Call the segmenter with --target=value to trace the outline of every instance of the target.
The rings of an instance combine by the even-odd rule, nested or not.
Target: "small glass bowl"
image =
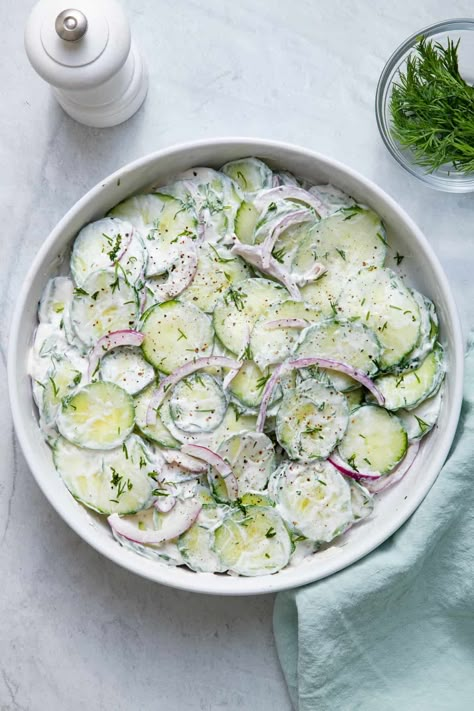
[[[474,19],[460,18],[443,21],[425,28],[408,38],[392,55],[387,62],[382,72],[377,86],[375,106],[377,124],[384,143],[397,162],[413,175],[435,189],[450,192],[460,193],[474,191],[474,173],[467,174],[456,170],[452,164],[447,164],[432,172],[414,162],[414,157],[410,150],[402,147],[392,136],[391,127],[390,99],[393,84],[397,79],[400,69],[404,69],[407,58],[414,48],[421,35],[445,45],[448,37],[455,42],[460,38],[459,51],[459,67],[461,75],[469,84],[474,85]]]

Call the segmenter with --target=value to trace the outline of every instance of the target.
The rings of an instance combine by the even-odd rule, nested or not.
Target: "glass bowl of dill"
[[[378,83],[375,102],[377,124],[384,143],[394,158],[409,172],[435,189],[458,193],[474,191],[474,19],[460,18],[445,21],[432,25],[412,35],[394,52],[385,65]]]

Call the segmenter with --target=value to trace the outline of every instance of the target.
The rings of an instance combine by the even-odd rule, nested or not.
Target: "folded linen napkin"
[[[474,711],[474,352],[471,348],[467,356],[464,404],[455,441],[447,462],[424,502],[400,530],[368,556],[341,572],[308,586],[279,594],[274,607],[274,631],[277,649],[294,706],[300,711]]]

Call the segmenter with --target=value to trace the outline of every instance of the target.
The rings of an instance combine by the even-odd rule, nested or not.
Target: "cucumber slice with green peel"
[[[233,404],[229,404],[227,410],[221,423],[214,431],[206,433],[188,433],[181,430],[176,426],[171,415],[169,399],[166,399],[160,409],[159,413],[164,424],[176,440],[182,444],[195,444],[207,447],[213,451],[217,451],[221,444],[231,436],[242,432],[255,431],[256,427],[256,416],[252,414],[242,414]]]
[[[321,317],[331,318],[340,315],[337,309],[337,303],[344,285],[344,280],[338,271],[324,273],[315,281],[307,284],[299,289],[303,300],[308,303],[321,312]]]
[[[214,550],[214,530],[219,526],[225,515],[228,508],[214,504],[203,506],[196,522],[183,534],[179,538],[177,544],[184,561],[190,569],[199,572],[221,573],[226,571],[226,567],[221,562]]]
[[[227,398],[219,382],[211,376],[205,373],[198,372],[178,382],[171,392],[169,402],[171,415],[175,424],[179,429],[189,433],[195,433],[210,432],[214,430],[221,424],[227,409]]]
[[[268,479],[275,466],[275,454],[272,441],[263,433],[247,432],[235,435],[222,443],[219,448],[218,452],[230,465],[232,470],[238,481],[239,494],[240,498],[247,492],[263,490],[267,486]]]
[[[349,528],[354,521],[352,506],[350,485],[331,463],[326,460],[307,464],[292,462],[283,464],[271,477],[269,485],[269,493],[276,503],[276,509],[293,531],[313,541],[330,542]]]
[[[141,238],[131,223],[124,220],[108,217],[86,225],[79,233],[74,242],[70,263],[71,271],[76,286],[81,287],[90,275],[96,271],[113,269],[115,263],[119,262],[124,275],[130,283],[136,283],[143,275],[147,259],[147,255]]]
[[[235,233],[239,241],[245,244],[254,244],[256,227],[259,220],[260,215],[259,211],[255,207],[252,202],[248,202],[244,201],[240,206],[235,217]]]
[[[251,408],[256,408],[260,405],[262,398],[264,386],[270,375],[264,372],[255,364],[253,360],[246,360],[235,377],[231,381],[229,387],[229,392],[233,395],[244,405]]]
[[[440,387],[436,394],[425,400],[415,408],[411,410],[401,410],[397,411],[397,415],[403,423],[407,432],[409,442],[417,441],[429,433],[436,423],[438,418],[441,407],[443,395],[443,387]]]
[[[169,195],[157,194],[163,204],[163,209],[146,236],[146,246],[148,257],[146,272],[146,277],[161,275],[169,271],[180,258],[183,248],[183,242],[197,240],[197,218],[192,210],[180,200]]]
[[[374,332],[363,323],[336,319],[328,319],[315,324],[304,330],[295,352],[296,357],[318,356],[338,361],[356,368],[369,376],[373,376],[378,370],[378,364],[381,354],[381,346]],[[327,373],[331,382],[338,391],[351,390],[354,386],[354,380],[345,374],[329,370]]]
[[[349,278],[346,282],[337,305],[338,317],[354,320],[359,320],[374,331],[382,347],[382,351],[379,364],[382,369],[387,370],[403,361],[412,351],[418,343],[420,334],[420,313],[418,305],[412,295],[397,276],[390,269],[366,268]]]
[[[301,242],[295,254],[292,264],[292,272],[299,274],[305,274],[316,261],[324,265],[329,272],[334,272],[350,274],[364,267],[376,266],[381,267],[384,263],[386,251],[386,240],[384,228],[379,216],[371,210],[360,206],[353,206],[317,222]]]
[[[222,344],[233,353],[238,355],[242,353],[247,345],[251,329],[258,318],[267,313],[270,306],[277,302],[285,300],[289,296],[286,289],[266,279],[260,278],[251,278],[231,286],[219,299],[216,304],[213,315],[213,322],[215,331]]]
[[[295,255],[298,250],[301,243],[307,239],[315,225],[319,222],[319,219],[313,212],[302,206],[289,203],[283,203],[282,208],[273,213],[258,225],[255,235],[255,243],[259,244],[263,242],[272,230],[278,227],[283,218],[291,213],[299,213],[300,217],[295,217],[295,219],[300,221],[290,225],[279,235],[272,249],[272,255],[274,259],[285,267],[288,272],[294,273],[292,265]],[[311,271],[318,259],[313,259],[311,263],[307,263],[307,270],[305,274]]]
[[[323,459],[327,457],[341,440],[347,427],[349,413],[346,398],[333,389],[311,380],[305,380],[295,390],[285,395],[277,413],[276,424],[276,437],[278,442],[285,450],[290,458],[307,461],[315,459]]]
[[[123,443],[123,447],[105,452],[98,452],[78,447],[61,437],[57,439],[53,447],[53,458],[56,468],[67,487],[73,496],[88,507],[100,513],[118,513],[123,514],[135,512],[143,508],[150,502],[153,483],[148,474],[152,468],[148,451],[139,437],[132,435]]]
[[[420,331],[419,340],[415,348],[409,354],[406,359],[393,369],[396,372],[403,372],[418,367],[425,357],[434,349],[439,331],[438,317],[433,303],[426,297],[415,290],[409,289],[419,308],[420,314]]]
[[[142,435],[148,439],[164,447],[171,448],[179,448],[179,442],[174,438],[161,419],[160,412],[157,413],[156,421],[152,426],[146,423],[148,407],[152,396],[156,389],[157,385],[152,384],[134,398],[135,410],[135,415],[136,425]]]
[[[88,346],[93,346],[99,338],[113,331],[134,329],[138,316],[139,308],[136,290],[118,273],[102,270],[90,275],[84,282],[82,286],[75,289],[71,312],[72,321],[74,329],[81,340]]]
[[[428,354],[417,368],[398,374],[389,374],[378,377],[375,382],[385,399],[384,406],[387,410],[395,411],[402,409],[410,409],[415,408],[439,388],[445,374],[444,353],[441,345],[437,344],[434,350]]]
[[[205,243],[199,247],[197,271],[191,283],[184,292],[180,295],[179,300],[191,303],[207,313],[212,313],[219,297],[226,291],[230,284],[244,280],[252,275],[250,269],[242,259],[233,255],[226,247]]]
[[[322,213],[322,217],[328,217],[343,209],[356,207],[355,201],[347,194],[330,184],[324,184],[310,187],[309,192],[316,196],[321,202],[324,207],[324,211]],[[346,215],[350,214],[347,210]]]
[[[352,412],[359,407],[360,407],[364,400],[365,394],[364,389],[361,387],[358,388],[345,393],[344,392],[349,408],[349,412]]]
[[[215,532],[215,550],[223,566],[235,573],[245,576],[269,575],[277,572],[287,565],[292,551],[291,539],[283,520],[273,508],[256,506],[247,506],[244,513],[238,509],[231,512],[224,520],[222,524]]]
[[[374,497],[367,489],[358,482],[353,479],[350,479],[349,483],[351,491],[351,503],[353,515],[356,522],[368,518],[374,509]]]
[[[164,203],[160,195],[154,193],[137,195],[127,199],[117,205],[109,211],[108,216],[121,219],[130,222],[133,226],[139,230],[145,240],[149,232],[159,218],[163,209]]]
[[[125,390],[112,383],[98,381],[81,388],[74,394],[69,397],[63,399],[57,419],[57,427],[64,438],[80,447],[103,450],[112,449],[122,444],[134,428],[135,420],[135,410],[133,400]]]
[[[207,356],[212,353],[214,334],[211,321],[207,315],[193,305],[176,301],[170,301],[154,305],[143,315],[141,330],[145,337],[142,345],[142,349],[146,359],[156,368],[165,374],[169,374],[186,363],[196,358]]]
[[[59,327],[64,318],[64,314],[72,302],[74,287],[72,280],[68,277],[59,276],[49,280],[42,295],[39,306],[38,313],[38,318],[40,323],[49,323]]]
[[[300,320],[308,326],[312,323],[319,320],[321,316],[319,310],[304,302],[291,300],[287,300],[271,307],[264,316],[260,317],[254,324],[250,337],[250,352],[255,363],[263,370],[270,365],[282,362],[291,355],[304,329],[295,327],[291,323],[287,326],[283,323],[287,319]]]
[[[270,188],[273,186],[273,174],[270,168],[262,161],[256,158],[246,158],[229,162],[222,166],[221,171],[237,183],[243,192],[251,195],[263,189]]]
[[[240,497],[239,505],[244,507],[247,506],[253,506],[274,507],[275,505],[274,501],[269,498],[266,494],[259,492],[251,491],[247,491],[244,495]]]
[[[155,372],[153,368],[144,358],[140,349],[132,347],[122,347],[114,350],[104,356],[100,362],[100,379],[108,382],[112,382],[118,385],[131,395],[134,395],[140,392],[155,380]]]
[[[178,549],[176,540],[167,541],[161,544],[142,544],[128,539],[112,530],[114,538],[125,548],[133,552],[151,560],[161,562],[173,566],[183,565],[184,561]],[[125,519],[142,531],[155,531],[155,508],[149,508],[129,516]]]
[[[338,448],[341,456],[354,470],[383,475],[388,473],[404,458],[408,445],[408,439],[406,430],[401,420],[396,416],[384,409],[375,405],[365,405],[351,413],[346,433]]]
[[[63,399],[71,394],[78,388],[85,377],[87,370],[87,361],[81,358],[71,359],[71,354],[66,358],[56,360],[48,372],[46,381],[44,382],[42,401],[42,415],[47,425],[54,425]]]

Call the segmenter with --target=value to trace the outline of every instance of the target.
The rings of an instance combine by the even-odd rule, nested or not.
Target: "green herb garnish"
[[[390,104],[393,137],[404,147],[412,150],[415,162],[431,172],[448,163],[452,163],[455,169],[467,173],[474,172],[474,89],[460,75],[458,65],[459,39],[456,43],[448,38],[446,46],[421,37],[413,52],[408,57],[404,71],[400,71],[392,89]]]

